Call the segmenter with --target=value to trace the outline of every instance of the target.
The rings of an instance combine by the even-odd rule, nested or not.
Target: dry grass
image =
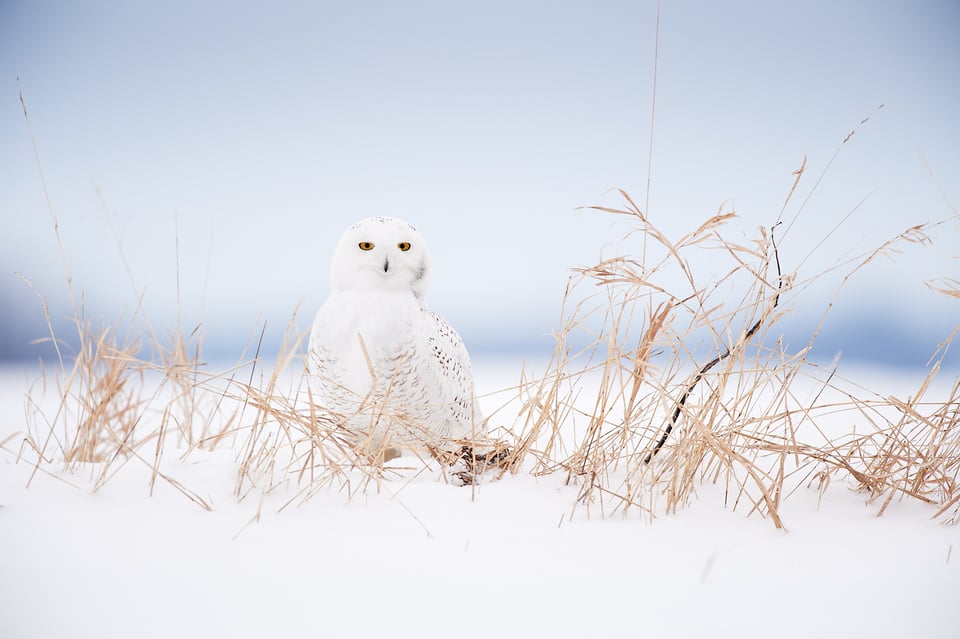
[[[597,207],[606,214],[626,217],[644,244],[643,256],[618,255],[574,272],[566,291],[556,349],[543,376],[522,378],[511,392],[519,411],[493,433],[496,441],[474,442],[508,453],[488,480],[507,473],[562,474],[579,489],[574,507],[606,515],[636,509],[652,518],[691,502],[704,481],[722,485],[728,506],[763,515],[780,528],[782,501],[798,489],[823,491],[837,481],[862,489],[883,514],[894,499],[908,498],[931,504],[933,516],[954,524],[960,519],[960,378],[944,397],[927,397],[954,334],[947,336],[921,386],[905,397],[880,397],[806,361],[819,327],[805,347],[791,350],[781,342],[776,323],[799,298],[796,273],[782,273],[773,229],[763,230],[747,245],[726,241],[721,232],[734,213],[721,211],[675,241],[653,226],[625,192],[623,207]],[[281,494],[282,508],[300,504],[322,490],[341,490],[351,496],[369,490],[392,490],[390,478],[433,470],[443,477],[470,484],[480,465],[475,457],[455,459],[426,445],[414,446],[399,466],[344,427],[346,416],[332,413],[312,402],[301,356],[304,338],[293,316],[282,346],[267,369],[260,351],[224,372],[210,373],[203,363],[199,330],[160,337],[151,329],[140,333],[92,326],[74,302],[76,351],[66,355],[47,315],[58,362],[42,374],[27,397],[27,427],[23,435],[0,443],[32,468],[28,484],[40,472],[71,482],[86,474],[96,492],[126,467],[141,468],[152,492],[158,481],[169,484],[203,509],[212,508],[199,489],[186,487],[171,475],[168,463],[213,450],[232,450],[237,462],[236,498],[258,502],[256,519],[267,495]],[[852,274],[905,243],[927,244],[930,225],[914,227],[847,264],[837,296]],[[702,251],[720,252],[728,267],[706,279],[690,267]],[[943,294],[958,297],[956,280],[945,278],[928,285]],[[416,440],[417,424],[409,424],[409,439]]]
[[[805,360],[806,348],[790,354],[774,329],[786,306],[780,298],[794,302],[793,275],[780,273],[773,235],[763,229],[749,246],[727,243],[720,233],[732,214],[719,213],[674,243],[652,227],[625,193],[625,207],[605,211],[631,217],[649,242],[648,265],[621,255],[575,271],[565,297],[564,321],[545,375],[522,380],[513,391],[520,409],[513,424],[496,431],[499,446],[511,449],[495,478],[504,472],[561,473],[579,489],[574,508],[606,515],[637,509],[650,517],[672,512],[693,500],[704,481],[723,486],[728,507],[762,514],[780,528],[782,500],[799,489],[820,491],[837,482],[863,490],[881,515],[894,499],[911,498],[933,505],[932,515],[954,524],[960,517],[960,378],[945,397],[927,398],[953,334],[947,337],[921,386],[904,398],[876,396]],[[198,450],[232,450],[237,459],[236,497],[260,503],[275,491],[283,495],[281,508],[302,503],[324,489],[342,491],[351,496],[371,489],[392,491],[390,477],[432,469],[451,479],[457,474],[440,452],[424,448],[394,465],[342,426],[346,416],[331,414],[312,402],[301,356],[304,334],[297,332],[295,314],[271,369],[266,368],[259,354],[221,374],[206,373],[197,334],[174,333],[167,348],[153,333],[124,342],[111,329],[95,329],[77,319],[79,350],[41,378],[28,397],[30,420],[17,454],[37,471],[68,479],[88,472],[95,492],[129,463],[143,467],[152,490],[157,481],[168,483],[201,507],[211,508],[196,487],[188,488],[164,470],[165,454],[185,459]],[[702,284],[689,269],[692,252],[722,250],[731,264],[725,273]],[[881,247],[887,251],[900,242],[915,241],[928,229],[916,227]],[[669,269],[682,274],[683,290],[669,290]],[[880,252],[874,251],[851,263],[856,271]],[[741,291],[735,305],[726,303],[732,289]],[[837,422],[850,423],[851,429],[837,431]]]
[[[773,234],[762,229],[750,247],[727,242],[720,233],[730,214],[718,214],[674,243],[653,227],[624,192],[622,209],[602,208],[608,213],[631,216],[653,248],[645,264],[621,255],[579,270],[567,288],[565,320],[545,376],[523,386],[523,410],[515,433],[514,468],[529,468],[535,475],[562,472],[580,488],[576,506],[609,514],[635,508],[651,515],[672,511],[694,499],[702,481],[723,485],[728,505],[767,516],[778,528],[784,525],[779,511],[784,498],[800,487],[815,486],[822,490],[835,478],[848,479],[878,504],[881,515],[894,498],[909,497],[937,506],[934,516],[956,523],[960,509],[960,378],[945,397],[926,399],[954,333],[946,338],[921,386],[904,399],[876,396],[805,360],[816,335],[799,352],[789,353],[774,328],[783,311],[782,296],[795,303],[794,274],[781,274]],[[877,256],[890,253],[902,242],[926,243],[930,224],[912,228],[851,262],[840,286]],[[729,256],[730,270],[701,283],[689,269],[693,251],[722,250]],[[848,423],[851,431],[831,432],[825,424]],[[733,289],[744,291],[732,306],[723,298]],[[665,282],[684,281],[681,291]],[[671,265],[682,277],[669,279]]]

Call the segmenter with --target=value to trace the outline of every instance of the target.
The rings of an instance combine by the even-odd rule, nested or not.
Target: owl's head
[[[429,280],[430,266],[426,243],[414,227],[402,220],[386,217],[371,217],[354,224],[341,237],[334,251],[331,268],[331,287],[334,292],[350,290],[376,290],[411,291],[419,300],[424,301]]]

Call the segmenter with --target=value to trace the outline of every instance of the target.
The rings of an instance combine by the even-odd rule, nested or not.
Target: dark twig
[[[461,482],[463,486],[478,484],[479,478],[486,470],[494,468],[505,469],[512,454],[511,448],[498,443],[493,449],[485,453],[478,453],[473,446],[467,445],[462,446],[452,457],[453,462],[460,460],[466,465],[464,469],[453,473]]]
[[[653,449],[644,459],[644,464],[649,464],[655,455],[662,449],[670,435],[690,395],[696,386],[708,371],[731,354],[729,345],[723,352],[702,367],[694,378],[688,385],[677,404],[663,433],[656,443]],[[777,307],[783,284],[783,280],[778,252],[774,235],[774,230],[779,223],[770,228],[774,259],[777,270],[778,283],[771,310]],[[746,342],[753,336],[763,323],[765,315],[756,321],[746,333],[742,341]]]

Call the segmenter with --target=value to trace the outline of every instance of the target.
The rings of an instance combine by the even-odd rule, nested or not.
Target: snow
[[[179,460],[174,449],[166,451],[164,471],[201,496],[213,509],[206,511],[160,480],[149,494],[149,467],[127,463],[95,493],[89,475],[38,473],[27,488],[33,466],[15,458],[21,438],[8,436],[25,429],[24,394],[37,372],[8,367],[0,376],[0,582],[0,637],[358,636],[496,636],[807,637],[811,636],[960,637],[960,529],[930,519],[935,507],[896,499],[884,515],[851,487],[835,481],[822,497],[814,488],[797,490],[781,509],[787,530],[777,530],[769,520],[725,505],[721,487],[703,483],[690,506],[651,521],[634,510],[612,515],[575,506],[577,491],[560,473],[539,477],[521,473],[471,487],[453,486],[434,471],[409,470],[353,496],[333,485],[303,503],[282,508],[294,491],[235,498],[237,460],[233,450],[195,451]],[[479,360],[475,365],[481,390],[508,388],[519,378],[520,362]],[[890,372],[875,379],[916,389],[918,378],[909,372]]]

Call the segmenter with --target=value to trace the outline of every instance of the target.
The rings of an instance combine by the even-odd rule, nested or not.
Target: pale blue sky
[[[645,201],[657,5],[653,2],[424,3],[40,2],[0,4],[0,199],[4,224],[0,245],[1,356],[30,354],[25,342],[44,333],[39,303],[14,273],[23,273],[48,298],[56,319],[69,314],[63,272],[18,96],[19,77],[73,280],[90,316],[112,322],[132,314],[139,292],[153,324],[168,327],[176,318],[176,230],[179,226],[181,311],[188,329],[202,318],[210,351],[231,358],[264,318],[274,342],[299,302],[305,327],[326,294],[329,255],[338,235],[351,222],[375,213],[403,217],[418,226],[430,244],[436,266],[430,304],[455,324],[473,351],[543,350],[558,322],[560,297],[570,268],[595,261],[627,228],[577,206],[619,203],[609,190],[620,186]],[[837,221],[867,197],[852,219],[804,264],[801,277],[881,242],[910,225],[948,217],[960,198],[960,6],[955,2],[823,2],[664,2],[662,6],[649,217],[673,237],[693,229],[726,202],[741,215],[726,232],[739,241],[776,220],[794,170],[806,155],[809,176],[799,189],[805,195],[846,135],[866,116],[873,116],[844,148],[781,250],[786,271],[803,259]],[[824,357],[837,347],[860,357],[901,343],[916,364],[959,322],[958,302],[929,292],[924,279],[960,276],[960,230],[955,220],[937,232],[938,244],[864,271],[848,287],[824,336]],[[798,301],[791,332],[818,314],[835,279]]]

